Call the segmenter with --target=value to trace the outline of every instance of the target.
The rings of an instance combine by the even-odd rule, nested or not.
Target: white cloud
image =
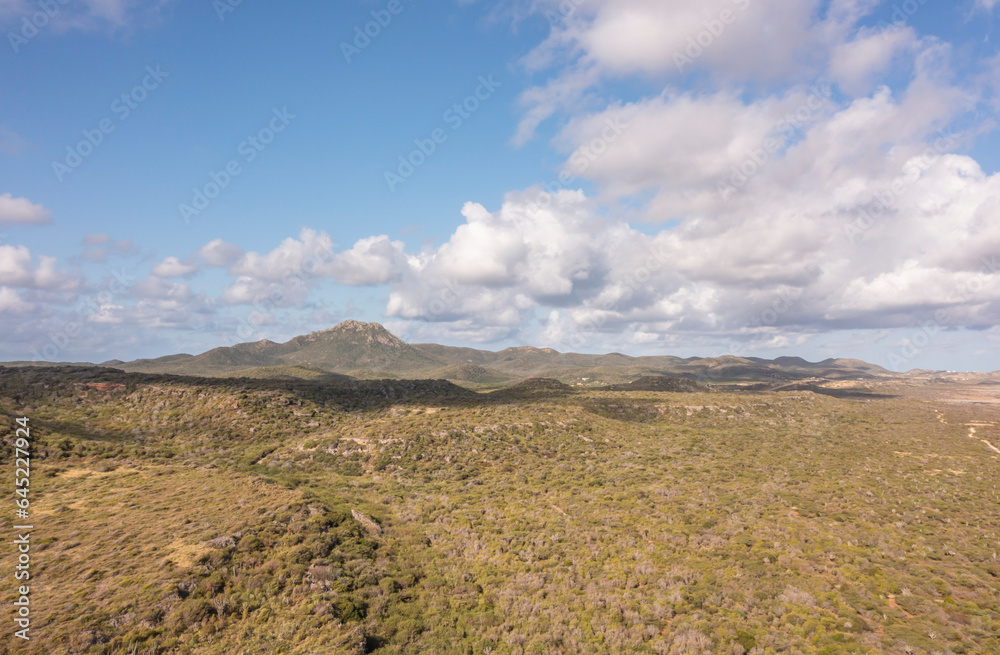
[[[227,268],[233,265],[241,259],[244,255],[243,250],[237,245],[225,242],[221,239],[215,239],[207,244],[198,251],[198,255],[204,262],[206,266],[213,267],[222,267]]]
[[[540,124],[561,110],[583,104],[581,99],[589,88],[600,79],[598,68],[590,66],[572,71],[549,82],[545,86],[530,88],[521,94],[519,101],[526,110],[524,118],[520,122],[516,133],[512,140],[515,146],[523,145],[535,137],[535,132]]]
[[[287,308],[301,306],[308,300],[310,287],[309,283],[296,278],[281,282],[275,282],[247,276],[240,276],[225,288],[219,299],[221,303],[228,305],[254,305],[261,304],[268,307]]]
[[[36,308],[32,304],[24,301],[15,290],[4,286],[0,288],[0,313],[7,314],[24,314],[32,311]]]
[[[98,306],[87,313],[87,319],[94,323],[146,328],[186,328],[198,323],[204,323],[205,317],[213,314],[217,309],[215,303],[206,297],[205,293],[197,293],[187,284],[152,275],[146,279],[136,281],[129,286],[125,292],[93,294],[92,299]]]
[[[587,57],[613,74],[676,72],[683,57],[689,57],[697,64],[703,64],[722,74],[747,78],[766,76],[772,79],[790,73],[802,60],[819,3],[814,0],[773,0],[769,2],[753,2],[749,0],[712,0],[663,2],[659,0],[602,0],[597,3],[592,19],[587,21],[570,21],[566,30],[575,43],[582,47]]]
[[[188,277],[198,272],[199,268],[194,262],[182,261],[176,257],[168,257],[152,267],[152,275],[167,278],[176,277]]]
[[[817,1],[776,0],[765,4],[744,0],[676,0],[669,2],[658,0],[596,0],[581,4],[569,16],[554,27],[548,39],[527,58],[529,66],[536,69],[563,58],[579,55],[611,74],[678,72],[678,62],[685,57],[714,64],[731,73],[774,76],[788,70],[796,58],[791,56],[805,45],[818,5]],[[546,10],[557,9],[566,4],[554,0],[538,4]]]
[[[872,177],[858,181],[862,168],[843,178],[845,189],[834,186],[818,194],[808,176],[780,193],[766,181],[741,211],[733,211],[723,220],[691,216],[672,228],[645,235],[619,220],[601,217],[596,207],[579,192],[563,191],[556,195],[512,194],[495,214],[474,203],[464,207],[465,221],[441,247],[422,254],[392,289],[385,313],[419,335],[418,325],[437,324],[442,333],[485,340],[519,335],[539,312],[545,317],[539,337],[554,347],[575,348],[582,336],[621,335],[641,346],[658,339],[666,345],[678,337],[733,339],[756,335],[767,348],[838,328],[905,328],[943,308],[945,325],[978,327],[1000,323],[1000,228],[992,219],[1000,202],[1000,176],[986,176],[968,156],[944,155],[922,162],[919,150],[899,164],[911,177],[896,190],[882,218],[851,234],[871,196],[860,189],[892,188],[892,162],[871,168]]]
[[[333,241],[327,234],[306,228],[301,231],[298,239],[288,237],[276,248],[264,256],[255,252],[246,253],[241,259],[231,266],[230,270],[234,274],[258,280],[277,282],[293,277],[312,276],[311,270],[329,260],[333,255]]]
[[[859,21],[873,10],[879,0],[834,0],[825,7],[817,0],[775,0],[768,2],[744,0],[595,0],[576,4],[575,10],[554,25],[549,37],[522,62],[531,72],[557,67],[556,75],[543,85],[525,90],[520,100],[527,109],[513,142],[520,145],[530,139],[541,122],[560,111],[572,112],[581,105],[581,99],[601,81],[618,77],[635,77],[683,81],[690,73],[707,72],[717,84],[739,90],[748,83],[779,88],[814,80],[826,71],[835,48],[845,43]],[[876,66],[876,53],[843,52],[839,67],[855,74],[866,58],[870,70]],[[536,5],[539,11],[558,12],[568,4],[559,0],[543,0]],[[876,50],[872,42],[866,50]]]
[[[871,192],[899,175],[905,162],[934,143],[938,131],[975,106],[975,94],[949,84],[947,72],[948,47],[931,44],[916,57],[910,86],[898,94],[883,86],[869,96],[838,102],[817,85],[795,86],[779,94],[759,95],[749,100],[733,92],[668,94],[623,105],[613,105],[596,114],[576,116],[564,127],[555,142],[570,154],[565,169],[598,183],[604,198],[625,198],[642,193],[653,194],[645,209],[645,219],[659,221],[698,217],[710,223],[740,221],[749,214],[801,213],[805,207],[820,212],[868,201]],[[625,124],[622,134],[603,144],[611,120]],[[959,148],[958,140],[947,147]]]
[[[72,275],[57,270],[55,257],[39,256],[37,266],[28,248],[24,246],[0,245],[0,285],[29,289],[48,291],[75,291],[83,286],[82,281]]]
[[[288,238],[272,251],[263,254],[254,252],[245,253],[237,246],[216,240],[203,247],[197,255],[209,266],[226,266],[237,279],[224,296],[226,302],[234,303],[255,302],[278,287],[309,287],[321,279],[333,279],[339,284],[350,286],[369,286],[385,284],[398,279],[416,260],[404,252],[404,244],[383,235],[361,239],[349,250],[337,252],[330,236],[324,232],[304,228],[297,238]],[[305,297],[296,292],[295,297]]]
[[[894,58],[902,52],[915,49],[918,43],[918,39],[912,27],[906,27],[886,31],[875,29],[862,29],[853,40],[835,46],[832,52],[830,67],[830,73],[844,91],[853,96],[857,96],[868,92],[877,78],[889,70]]]
[[[326,233],[306,228],[301,231],[298,238],[287,238],[277,247],[268,253],[244,252],[237,246],[218,240],[212,241],[199,251],[199,255],[209,266],[226,266],[235,279],[224,290],[218,301],[230,305],[267,303],[282,308],[297,306],[307,301],[310,289],[314,287],[320,279],[331,276],[330,265],[335,259],[332,239]]]
[[[11,193],[5,193],[0,196],[0,225],[27,224],[44,224],[50,222],[52,211],[39,204],[35,204],[26,198],[14,198]]]
[[[609,222],[594,215],[592,206],[580,192],[561,191],[546,208],[535,203],[541,198],[535,193],[512,195],[498,212],[492,214],[479,204],[469,203],[462,210],[466,220],[440,248],[422,254],[399,283],[393,284],[386,315],[403,320],[420,320],[446,323],[468,335],[475,328],[493,339],[499,333],[514,333],[536,308],[544,306],[573,307],[597,301],[602,292],[612,294],[636,262],[648,256],[651,239],[619,222]]]
[[[133,296],[140,299],[171,300],[188,302],[195,299],[195,295],[187,284],[175,282],[154,275],[149,278],[138,281],[131,287],[130,291]]]
[[[944,308],[949,325],[978,327],[1000,319],[1000,290],[991,271],[983,272],[982,258],[1000,254],[1000,226],[994,219],[1000,200],[1000,176],[987,176],[970,157],[952,154],[963,136],[942,137],[935,131],[970,106],[968,93],[948,85],[939,73],[942,54],[934,46],[917,57],[910,87],[898,94],[883,86],[867,97],[838,103],[815,88],[800,87],[750,100],[725,92],[665,95],[570,120],[557,140],[569,154],[567,165],[575,174],[596,181],[610,201],[652,193],[644,209],[649,219],[674,221],[666,230],[639,231],[577,190],[513,192],[495,213],[471,202],[462,209],[464,221],[443,245],[414,254],[384,235],[359,240],[350,250],[337,252],[329,235],[308,228],[266,253],[249,253],[217,239],[198,252],[207,265],[226,266],[235,277],[218,300],[227,305],[266,303],[273,307],[304,307],[321,278],[356,286],[390,285],[385,315],[410,339],[437,337],[479,342],[518,337],[572,350],[585,338],[623,338],[639,347],[676,346],[680,339],[756,339],[762,348],[796,344],[825,331],[849,328],[899,328]],[[721,194],[718,185],[770,138],[780,146],[731,196]],[[578,166],[573,161],[620,115],[627,127],[600,156]],[[539,315],[540,335],[524,335]],[[885,203],[874,221],[860,218]]]
[[[359,240],[350,250],[339,253],[332,257],[328,263],[320,263],[316,268],[316,273],[333,278],[340,284],[352,286],[370,286],[384,284],[397,280],[402,272],[411,264],[411,260],[404,251],[404,243],[397,241],[391,241],[385,234]]]

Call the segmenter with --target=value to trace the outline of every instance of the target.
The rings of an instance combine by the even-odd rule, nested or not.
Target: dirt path
[[[994,425],[991,423],[976,422],[966,424],[969,429],[969,437],[980,441],[993,451],[1000,455],[1000,448],[997,447],[988,440],[981,438],[976,435],[976,427]],[[948,424],[943,413],[935,409],[935,412],[940,423],[944,424]]]
[[[983,443],[989,448],[998,454],[1000,454],[1000,450],[989,441],[985,439],[980,438],[976,436],[976,428],[972,426],[969,426],[969,438],[977,439]]]
[[[891,608],[900,610],[908,618],[914,618],[914,616],[898,605],[894,594],[888,594],[888,604]]]

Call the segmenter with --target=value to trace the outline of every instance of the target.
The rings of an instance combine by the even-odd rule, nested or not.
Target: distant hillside
[[[352,380],[350,376],[333,373],[314,367],[296,366],[264,366],[249,368],[223,374],[217,377],[230,378],[267,379],[292,379],[307,380],[340,381],[344,382]]]
[[[646,376],[626,384],[610,386],[606,389],[613,391],[648,391],[691,393],[709,391],[708,387],[686,378],[674,376]]]
[[[130,372],[163,373],[189,375],[222,376],[252,368],[307,367],[330,373],[346,373],[359,370],[415,372],[439,368],[441,364],[394,336],[379,324],[346,321],[330,329],[294,338],[286,343],[280,344],[267,340],[214,349],[197,356],[177,355],[149,360],[139,360],[112,366]]]
[[[330,372],[365,379],[447,379],[475,389],[495,388],[530,378],[551,378],[574,387],[594,387],[625,384],[649,376],[678,376],[704,384],[739,383],[762,383],[778,385],[806,379],[857,380],[896,374],[859,360],[829,359],[814,364],[798,357],[780,357],[774,360],[726,355],[710,358],[663,356],[633,357],[619,353],[601,354],[562,353],[550,348],[512,347],[497,352],[433,344],[408,344],[378,324],[346,321],[332,328],[294,338],[283,344],[267,340],[218,348],[196,356],[184,354],[124,363],[113,360],[103,366],[134,372],[203,376],[288,377],[307,379]]]
[[[494,392],[490,396],[496,398],[509,398],[514,399],[539,395],[556,394],[563,394],[573,391],[571,387],[555,379],[547,378],[530,378]]]
[[[478,385],[491,386],[504,385],[516,381],[517,377],[493,369],[471,364],[454,364],[430,371],[426,376],[436,379],[444,379],[452,381],[471,383]]]

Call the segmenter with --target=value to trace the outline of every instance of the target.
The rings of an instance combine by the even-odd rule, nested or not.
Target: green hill
[[[319,368],[302,366],[261,366],[224,373],[216,377],[231,378],[268,379],[290,379],[336,381],[350,381],[353,377],[329,372]]]
[[[444,379],[456,382],[468,383],[481,387],[494,387],[509,384],[517,379],[516,377],[490,368],[469,364],[455,364],[432,370],[426,374],[428,378]]]
[[[111,360],[103,365],[127,371],[202,376],[250,375],[249,370],[257,367],[259,376],[285,376],[282,367],[301,367],[366,379],[398,378],[451,379],[475,388],[490,388],[529,378],[554,378],[578,388],[628,383],[641,377],[663,375],[681,376],[703,383],[761,383],[776,384],[819,377],[831,379],[857,379],[892,376],[882,368],[856,360],[826,360],[815,364],[796,357],[780,357],[774,360],[731,356],[684,359],[672,356],[632,357],[618,353],[602,354],[562,353],[549,348],[513,347],[496,352],[432,344],[409,345],[378,324],[347,321],[332,328],[291,339],[281,344],[266,340],[215,349],[195,356],[185,354],[123,363]],[[302,370],[292,374],[300,378]]]

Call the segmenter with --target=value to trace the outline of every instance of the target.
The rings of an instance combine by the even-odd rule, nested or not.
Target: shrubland
[[[3,453],[9,455],[15,417],[30,416],[35,454],[31,489],[37,547],[34,639],[14,645],[10,629],[0,636],[0,648],[36,653],[639,653],[670,654],[875,653],[1000,653],[1000,458],[986,443],[1000,445],[998,406],[945,403],[912,394],[834,397],[803,389],[774,391],[716,390],[688,384],[580,389],[540,380],[491,393],[473,393],[444,382],[209,379],[127,374],[106,369],[0,369],[0,409],[8,426]],[[13,551],[0,550],[0,568],[12,571]],[[9,607],[13,584],[0,590]]]

